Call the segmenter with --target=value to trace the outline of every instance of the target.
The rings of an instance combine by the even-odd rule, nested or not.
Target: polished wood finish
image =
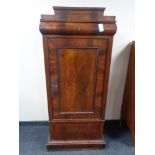
[[[93,102],[94,90],[95,88],[93,84],[94,84],[95,80],[94,72],[91,71],[95,71],[97,62],[96,59],[96,49],[89,49],[78,48],[80,49],[74,48],[62,48],[64,49],[59,49],[59,69],[61,85],[60,91],[61,89],[61,103],[63,103],[60,108],[62,113],[71,112],[93,112],[94,103]],[[72,92],[72,95],[70,95],[70,92]],[[85,50],[85,52],[82,51]]]
[[[132,142],[134,145],[135,139],[135,42],[133,41],[131,45],[130,57],[129,58],[128,70],[127,75],[125,88],[124,93],[123,103],[122,108],[122,119],[125,120],[131,132],[132,136]]]
[[[103,132],[104,118],[109,76],[110,65],[112,46],[113,36],[116,31],[115,16],[103,16],[105,8],[86,8],[64,7],[54,7],[55,15],[41,15],[40,30],[43,35],[44,54],[45,62],[46,80],[48,101],[49,123],[49,140],[46,148],[86,148],[84,147],[93,148],[98,148],[106,146],[105,145]],[[103,24],[104,30],[100,31],[97,24]]]

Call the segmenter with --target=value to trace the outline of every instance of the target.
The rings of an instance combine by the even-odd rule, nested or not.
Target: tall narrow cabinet
[[[48,102],[49,124],[49,137],[47,145],[47,149],[58,148],[101,148],[105,146],[104,133],[104,118],[106,103],[108,84],[111,56],[113,37],[116,31],[115,16],[104,16],[104,12],[105,8],[69,7],[64,7],[54,6],[54,15],[41,15],[40,26],[40,31],[43,37],[44,57],[45,62],[46,80]]]

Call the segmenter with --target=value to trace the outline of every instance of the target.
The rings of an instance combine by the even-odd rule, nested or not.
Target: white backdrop
[[[105,15],[116,15],[117,25],[118,29],[116,34],[114,37],[114,42],[113,47],[111,68],[110,75],[109,87],[106,111],[106,119],[119,119],[120,117],[121,106],[127,69],[129,53],[129,48],[128,44],[134,39],[134,0],[80,0],[76,1],[70,0],[28,0],[26,1],[22,1],[22,6],[20,9],[20,20],[19,18],[20,25],[16,34],[13,38],[18,40],[18,48],[20,55],[20,87],[19,110],[19,117],[20,121],[31,121],[48,120],[47,103],[44,64],[42,42],[42,37],[39,31],[39,26],[40,14],[50,14],[53,12],[52,7],[53,5],[66,6],[72,6],[95,7],[106,7]]]

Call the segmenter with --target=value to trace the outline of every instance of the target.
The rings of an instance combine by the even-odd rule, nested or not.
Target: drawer
[[[50,132],[53,140],[83,140],[81,139],[85,140],[102,139],[103,137],[103,122],[53,122],[55,123],[51,122],[53,123],[49,123]]]

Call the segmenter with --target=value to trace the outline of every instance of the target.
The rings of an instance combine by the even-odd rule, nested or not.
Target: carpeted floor
[[[25,124],[20,124],[19,129],[19,148],[20,146],[19,153],[21,155],[51,155],[49,154],[56,155],[133,155],[135,154],[135,150],[134,149],[131,145],[131,136],[127,128],[120,128],[116,130],[116,129],[111,127],[106,129],[105,130],[106,148],[104,149],[100,149],[92,150],[88,149],[82,150],[70,150],[56,151],[48,152],[45,145],[47,141],[48,131],[48,129],[47,124],[35,124],[37,125],[31,124],[32,125],[28,124],[24,125]]]

